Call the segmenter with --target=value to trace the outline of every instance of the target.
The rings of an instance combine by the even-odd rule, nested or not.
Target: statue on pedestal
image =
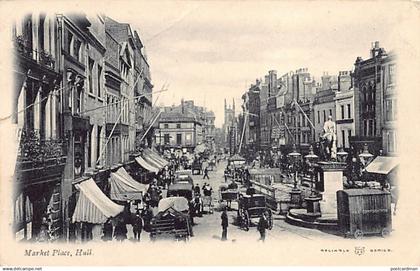
[[[337,152],[336,141],[337,140],[336,135],[336,125],[334,121],[332,121],[332,116],[328,116],[328,121],[325,122],[323,127],[324,133],[321,137],[321,148],[323,156],[324,159],[329,161],[332,160],[336,160],[337,156],[336,157]]]

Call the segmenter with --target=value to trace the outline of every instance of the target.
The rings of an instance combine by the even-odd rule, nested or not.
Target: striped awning
[[[157,168],[146,161],[143,157],[140,156],[135,158],[136,162],[142,167],[149,171],[154,173],[158,173],[159,172],[159,168]]]
[[[377,156],[366,168],[366,172],[386,175],[396,167],[398,166],[398,162],[396,157]]]
[[[166,159],[162,158],[159,154],[152,150],[148,149],[144,149],[143,152],[144,155],[156,163],[162,168],[168,165],[169,163]]]
[[[139,183],[132,178],[122,166],[118,171],[111,173],[109,179],[111,189],[110,194],[111,199],[116,200],[122,201],[133,200],[141,200],[143,195],[147,190],[147,186]]]
[[[96,224],[102,224],[106,222],[108,218],[117,216],[119,214],[124,210],[124,207],[113,202],[101,191],[92,178],[75,185],[78,190],[80,190],[80,195],[72,218],[73,222],[86,222]]]

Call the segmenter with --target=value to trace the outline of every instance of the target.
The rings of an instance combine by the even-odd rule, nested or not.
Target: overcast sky
[[[307,67],[312,75],[319,77],[325,71],[337,75],[339,70],[351,70],[357,56],[368,57],[371,42],[378,40],[387,51],[395,48],[398,34],[394,27],[402,18],[389,12],[391,3],[385,7],[383,2],[366,3],[360,2],[352,3],[346,2],[337,7],[328,2],[302,2],[291,4],[283,2],[157,2],[143,3],[126,13],[118,13],[114,10],[107,10],[107,14],[118,21],[130,23],[134,29],[138,30],[146,49],[151,70],[152,79],[156,91],[165,83],[169,84],[169,91],[161,94],[157,103],[166,105],[179,104],[181,99],[192,99],[199,105],[204,105],[216,113],[216,126],[221,127],[223,120],[224,97],[230,102],[234,97],[239,111],[241,101],[240,97],[256,78],[261,78],[271,69],[277,70],[278,75],[301,68]]]

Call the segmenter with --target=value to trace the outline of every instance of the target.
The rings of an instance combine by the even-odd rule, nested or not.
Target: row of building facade
[[[171,150],[172,152],[176,149],[192,153],[198,145],[205,145],[209,150],[213,150],[215,146],[215,115],[213,111],[211,111],[204,107],[195,105],[193,100],[181,100],[180,105],[167,106],[162,108],[162,112],[156,122],[155,129],[154,128],[156,146],[163,150]]]
[[[396,92],[396,55],[392,52],[388,53],[380,47],[379,42],[373,42],[368,60],[357,57],[352,71],[339,71],[338,76],[325,73],[321,76],[321,81],[317,83],[306,68],[299,69],[294,72],[290,72],[278,77],[275,70],[269,71],[263,80],[257,79],[243,95],[242,113],[237,120],[228,120],[231,126],[238,126],[236,134],[230,135],[225,130],[226,140],[238,139],[239,135],[244,131],[244,143],[250,152],[278,149],[288,151],[294,143],[303,152],[307,152],[310,145],[315,145],[323,134],[323,125],[330,115],[336,123],[337,131],[337,146],[349,151],[359,152],[364,144],[368,144],[370,152],[377,154],[395,155],[397,151],[396,111],[397,107]],[[229,109],[225,109],[225,118],[232,115]]]
[[[29,240],[36,237],[39,231],[44,217],[48,216],[52,224],[51,237],[58,239],[66,239],[75,234],[71,218],[79,194],[74,185],[92,176],[101,188],[106,185],[101,175],[107,175],[112,167],[130,162],[130,156],[141,148],[151,144],[154,135],[143,136],[152,118],[152,86],[149,66],[143,44],[137,31],[133,31],[129,24],[121,23],[103,15],[65,14],[54,14],[32,13],[14,22],[12,33],[14,68],[13,112],[12,121],[19,129],[19,149],[15,173],[14,224],[17,239]]]

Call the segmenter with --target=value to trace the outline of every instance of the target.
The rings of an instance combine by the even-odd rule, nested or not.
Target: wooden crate
[[[383,237],[388,236],[391,230],[391,196],[389,192],[376,189],[349,189],[337,191],[337,207],[339,228],[345,236],[353,235],[356,238],[360,238],[367,234],[382,234]]]

